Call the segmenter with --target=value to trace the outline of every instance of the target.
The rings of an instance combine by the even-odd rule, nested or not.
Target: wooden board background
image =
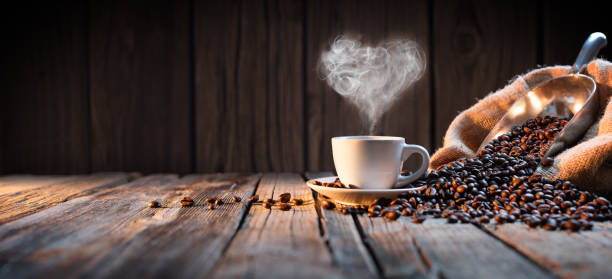
[[[432,152],[440,147],[446,127],[457,114],[490,92],[503,86],[516,75],[542,65],[571,64],[588,33],[599,31],[612,35],[608,12],[595,1],[587,1],[577,5],[569,1],[516,1],[386,0],[382,1],[264,0],[200,1],[190,0],[68,1],[52,3],[23,3],[2,11],[0,22],[4,37],[0,52],[0,173],[85,173],[97,171],[140,171],[145,172],[282,171],[333,170],[329,137],[364,133],[356,110],[329,89],[316,71],[319,55],[337,35],[348,33],[360,34],[365,41],[372,43],[399,36],[416,39],[428,55],[428,70],[423,79],[405,93],[383,117],[378,134],[404,136],[408,142],[424,145]],[[610,58],[609,46],[600,56]]]

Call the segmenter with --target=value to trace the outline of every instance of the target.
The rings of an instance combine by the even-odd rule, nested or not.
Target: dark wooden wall
[[[396,36],[411,37],[421,44],[429,57],[428,72],[382,119],[380,134],[404,136],[408,142],[424,145],[432,152],[440,146],[446,127],[457,114],[493,90],[503,87],[514,76],[542,65],[571,64],[585,38],[593,31],[603,31],[612,37],[612,25],[607,11],[596,2],[583,1],[580,5],[549,0],[487,1],[416,0],[354,1],[301,0],[147,1],[93,1],[26,2],[2,11],[2,26],[0,130],[0,173],[77,173],[114,170],[152,172],[276,171],[332,170],[330,136],[363,134],[356,110],[347,104],[322,81],[316,70],[319,55],[337,35],[344,33],[361,34],[363,39],[372,43]],[[600,54],[606,58],[611,53],[609,47]]]

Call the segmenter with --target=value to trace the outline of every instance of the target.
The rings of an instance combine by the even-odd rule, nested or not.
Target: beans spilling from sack
[[[612,220],[612,211],[608,200],[587,191],[583,191],[569,181],[550,181],[535,172],[542,156],[557,134],[567,123],[567,119],[552,117],[538,118],[527,120],[523,125],[513,127],[510,132],[499,136],[480,151],[476,158],[463,158],[452,162],[428,173],[414,183],[416,187],[424,186],[421,191],[402,195],[395,200],[379,199],[375,204],[339,209],[342,213],[368,214],[371,218],[381,216],[394,220],[402,216],[411,216],[415,222],[420,223],[428,216],[447,219],[448,223],[464,223],[485,224],[493,220],[497,223],[510,223],[521,221],[532,227],[541,227],[547,230],[566,229],[572,231],[592,229],[592,221]],[[331,201],[323,201],[322,206],[327,209],[337,208]],[[324,186],[341,187],[341,183],[338,181]]]

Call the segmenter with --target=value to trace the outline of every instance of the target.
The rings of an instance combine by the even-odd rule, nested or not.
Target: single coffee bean
[[[279,196],[279,201],[282,203],[288,203],[291,199],[291,194],[289,193],[284,193]]]
[[[457,223],[458,221],[458,220],[457,216],[453,215],[448,215],[447,220],[448,223]]]
[[[275,202],[273,199],[269,198],[266,199],[262,202],[267,203],[268,203],[273,205]]]
[[[272,203],[266,202],[263,203],[264,208],[269,209],[272,207]]]
[[[367,216],[370,217],[377,217],[381,214],[380,213],[379,211],[372,211],[368,212]]]
[[[423,223],[425,219],[425,217],[424,216],[420,214],[415,212],[414,214],[413,212],[412,218],[413,216],[413,221],[416,223]]]
[[[155,201],[151,201],[148,206],[151,208],[156,208],[160,207],[160,206],[159,202]]]
[[[399,218],[400,214],[397,210],[392,210],[394,211],[390,211],[385,214],[385,217],[391,220],[395,220]]]
[[[327,200],[323,201],[322,202],[322,207],[325,209],[334,209],[336,207],[334,203],[329,201],[325,201]]]
[[[574,220],[575,219],[571,219],[565,222],[565,228],[569,230],[574,231],[574,232],[579,230],[580,229],[580,225],[579,225],[578,221]]]
[[[215,201],[215,205],[219,206],[225,203],[220,199],[218,199]]]
[[[211,204],[216,202],[217,198],[214,198],[210,197],[212,198],[207,198],[206,201],[207,203]]]
[[[233,202],[237,203],[241,201],[241,198],[237,196],[233,196],[232,201],[233,199]]]
[[[299,198],[294,198],[293,200],[295,205],[301,205],[303,204],[303,200]]]
[[[250,203],[258,202],[259,198],[259,195],[256,194],[256,195],[251,196],[248,200],[249,204]]]
[[[283,211],[287,211],[291,209],[291,205],[287,203],[281,203],[280,202],[279,209]]]
[[[192,206],[194,203],[192,199],[188,196],[184,196],[186,197],[183,197],[180,201],[181,206],[183,207]]]
[[[211,204],[208,204],[208,209],[210,210],[214,210],[215,208],[215,207],[213,203],[209,203]]]
[[[557,229],[557,222],[553,219],[548,219],[544,225],[543,226],[544,229],[546,230],[553,231]]]
[[[479,218],[478,221],[478,222],[482,224],[486,224],[489,223],[490,220],[489,217],[485,216],[483,216]]]

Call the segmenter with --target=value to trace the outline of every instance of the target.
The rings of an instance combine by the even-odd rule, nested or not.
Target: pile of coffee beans
[[[535,172],[541,158],[558,133],[567,123],[567,119],[552,117],[539,117],[512,128],[510,132],[499,136],[491,142],[473,158],[463,158],[449,163],[426,174],[414,183],[415,188],[422,186],[422,190],[402,195],[395,200],[379,199],[375,204],[339,209],[342,213],[366,214],[371,217],[383,216],[392,220],[405,216],[411,216],[416,223],[422,223],[427,215],[436,218],[446,218],[449,223],[464,223],[485,224],[493,221],[500,224],[521,221],[532,227],[541,227],[547,230],[588,230],[592,228],[592,221],[601,221],[612,220],[612,209],[608,200],[586,191],[581,190],[569,181],[556,180],[550,181]],[[337,208],[328,200],[322,202],[322,207],[328,209]]]

